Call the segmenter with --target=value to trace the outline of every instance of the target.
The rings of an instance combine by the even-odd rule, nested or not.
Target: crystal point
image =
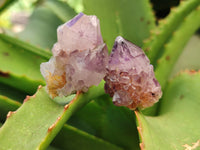
[[[106,66],[108,62],[108,53],[106,44],[103,43],[103,40],[101,35],[99,21],[96,16],[88,16],[82,13],[80,13],[71,20],[64,24],[58,27],[57,33],[58,39],[57,43],[55,43],[52,49],[53,57],[47,62],[41,64],[41,72],[45,79],[47,84],[47,89],[52,98],[59,96],[66,96],[74,92],[78,91],[82,91],[86,92],[90,86],[94,85],[98,85],[105,75],[106,71]]]
[[[109,60],[109,63],[107,67],[107,72],[105,78],[106,83],[105,84],[105,91],[113,97],[113,103],[118,106],[125,106],[131,109],[136,109],[137,107],[144,108],[151,106],[156,102],[157,102],[162,95],[162,93],[160,85],[156,79],[154,74],[153,67],[150,63],[148,58],[140,48],[128,41],[124,39],[120,36],[118,36],[115,41]]]

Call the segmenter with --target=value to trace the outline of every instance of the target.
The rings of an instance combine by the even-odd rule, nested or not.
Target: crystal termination
[[[120,36],[118,36],[115,41],[109,60],[109,63],[107,67],[107,71],[106,75],[104,79],[106,82],[105,86],[105,90],[113,99],[113,103],[118,106],[125,106],[131,109],[136,109],[137,107],[142,108],[150,107],[160,99],[162,95],[162,93],[160,85],[156,79],[154,74],[153,67],[150,63],[149,59],[147,57],[141,49],[130,42],[124,39]]]
[[[86,92],[90,86],[94,85],[98,85],[105,75],[106,71],[106,66],[108,62],[108,53],[106,44],[103,43],[103,40],[101,35],[99,21],[96,16],[88,16],[82,13],[80,13],[71,20],[64,24],[58,27],[57,32],[58,42],[54,44],[52,51],[53,56],[48,62],[42,63],[40,68],[41,72],[45,79],[47,84],[47,90],[51,97],[53,98],[57,96],[66,96],[77,91],[81,91]]]

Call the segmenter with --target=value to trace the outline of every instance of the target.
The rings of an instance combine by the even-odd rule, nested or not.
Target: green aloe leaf
[[[67,5],[67,3],[61,1],[53,0],[47,0],[36,8],[30,18],[25,30],[18,34],[18,36],[22,39],[27,41],[33,44],[41,47],[47,49],[51,49],[54,43],[56,43],[57,39],[57,35],[56,30],[57,32],[57,27],[72,18],[76,15],[75,11]]]
[[[22,100],[26,97],[27,93],[25,93],[17,89],[11,87],[7,85],[0,83],[0,122],[4,122],[6,118],[6,114],[10,111],[15,111],[17,108],[21,106],[21,104]]]
[[[83,3],[85,10],[84,12],[87,14],[93,14],[97,16],[100,20],[102,34],[106,43],[107,43],[109,48],[113,47],[113,42],[116,37],[120,35],[134,43],[138,45],[138,46],[142,46],[143,44],[143,40],[150,36],[150,30],[154,28],[155,26],[155,20],[151,9],[148,0],[144,0],[140,1],[136,0],[99,0],[83,0]]]
[[[0,3],[0,14],[8,7],[14,2],[17,0],[1,0]]]
[[[0,133],[0,144],[2,149],[13,149],[17,150],[26,149],[32,150],[37,149],[45,149],[50,143],[56,135],[60,130],[64,124],[70,117],[74,113],[80,108],[87,104],[90,100],[103,94],[104,94],[103,86],[105,82],[101,82],[99,87],[93,86],[88,92],[84,94],[77,94],[75,98],[68,104],[66,106],[60,105],[52,100],[46,92],[45,88],[39,88],[38,92],[34,95],[30,97],[28,96],[25,100],[22,106],[15,112],[10,112],[7,116],[7,120],[1,128]]]
[[[68,3],[63,1],[47,0],[43,5],[48,8],[63,22],[65,22],[69,20],[75,16],[76,14],[76,13],[73,8],[72,8],[67,4]]]
[[[155,150],[159,149],[166,150],[183,149],[186,144],[191,146],[193,142],[194,144],[200,140],[200,122],[199,118],[200,114],[199,110],[200,108],[200,96],[199,92],[200,84],[200,72],[189,71],[185,71],[180,74],[170,81],[166,88],[163,98],[160,105],[158,115],[156,116],[145,116],[140,112],[136,111],[136,115],[138,120],[138,128],[141,140],[141,149],[148,150]],[[200,148],[199,146],[196,150]]]
[[[48,132],[48,128],[54,123],[59,116],[63,113],[64,107],[57,104],[52,101],[47,94],[44,89],[45,88],[40,88],[36,95],[32,97],[28,97],[22,106],[16,112],[10,113],[8,114],[8,118],[4,124],[1,128],[0,133],[0,143],[2,149],[36,149],[36,148],[41,141]],[[15,126],[15,128],[11,127]]]
[[[28,94],[15,88],[9,86],[5,84],[0,83],[0,95],[2,95],[9,98],[19,102],[23,102],[22,101],[26,96]]]
[[[164,89],[165,85],[166,82],[169,77],[176,62],[179,56],[182,52],[186,44],[195,32],[196,31],[197,31],[200,26],[200,9],[193,10],[185,19],[184,21],[180,26],[173,34],[173,35],[169,41],[165,46],[164,51],[161,58],[157,61],[157,64],[155,74],[162,88]],[[200,7],[200,6],[198,7],[199,9]]]
[[[48,51],[33,45],[23,41],[17,38],[9,36],[5,34],[0,34],[0,38],[3,40],[5,41],[3,42],[10,44],[10,45],[14,45],[20,47],[25,50],[33,53],[40,56],[41,57],[48,60],[52,55],[52,53]]]
[[[177,11],[175,14],[170,14],[166,20],[164,21],[170,21],[165,23],[167,24],[161,25],[158,27],[162,29],[162,32],[158,34],[163,38],[158,39],[158,36],[156,36],[152,39],[150,40],[153,42],[149,44],[152,46],[156,46],[152,43],[156,42],[166,42],[162,47],[159,52],[161,56],[160,57],[154,65],[155,67],[155,73],[156,77],[161,85],[163,91],[165,88],[165,86],[172,72],[173,68],[176,63],[186,44],[192,36],[194,33],[200,26],[200,11],[199,7],[195,5],[198,1],[193,0],[195,1],[187,1],[177,8],[176,7]],[[177,21],[175,16],[184,17],[179,13],[183,11],[183,12],[187,13],[187,16],[184,16],[185,18],[181,25],[179,25],[174,31],[174,26],[172,25],[176,24],[177,26]],[[150,115],[155,115],[156,113],[158,104],[153,105],[155,106],[143,110],[143,113]],[[173,28],[168,31],[171,32],[173,31],[173,35],[169,36],[170,34],[165,30],[168,30],[168,28]],[[192,11],[190,7],[198,7]],[[156,52],[156,48],[155,51],[151,50],[151,54],[152,53]],[[166,41],[166,37],[168,40]],[[165,35],[167,34],[168,36]]]
[[[181,70],[184,70],[188,68],[196,70],[200,69],[200,50],[199,52],[200,48],[200,35],[196,34],[193,36],[192,36],[188,43],[185,47],[173,69],[172,72],[171,76],[175,75],[176,74]]]
[[[20,102],[16,101],[17,100],[24,99],[25,95],[26,94],[22,92],[6,85],[0,83],[0,122],[4,122],[6,118],[6,114],[10,111],[14,111],[21,105]]]
[[[0,122],[1,122],[5,121],[6,115],[9,111],[14,111],[19,107],[20,107],[21,104],[18,102],[9,98],[10,97],[3,96],[5,95],[0,95]]]
[[[116,150],[122,148],[117,147],[117,146],[110,143],[87,133],[76,128],[72,126],[68,125],[65,124],[62,129],[59,133],[55,138],[52,144],[56,149],[60,148],[61,149],[79,149],[81,144],[81,149],[95,149],[93,148]],[[3,122],[5,118],[4,117],[8,112],[9,111],[14,111],[19,107],[21,106],[21,103],[15,101],[5,96],[0,95],[0,120],[3,116],[3,121],[2,119]],[[0,86],[0,94],[5,94],[10,97],[11,95],[11,98],[14,94],[14,99],[18,99],[18,95],[17,98],[15,92],[17,92],[17,91],[11,88],[6,86],[7,85],[4,85]],[[62,140],[64,140],[67,142],[62,142]],[[22,96],[18,94],[20,98]]]
[[[45,150],[60,150],[60,149],[50,146]]]
[[[63,0],[65,1],[73,8],[77,11],[75,12],[79,12],[78,13],[83,11],[84,10],[83,6],[82,2],[83,3],[82,1],[84,0]]]
[[[40,64],[43,62],[47,61],[48,59],[51,55],[50,53],[21,41],[17,39],[1,34],[0,35],[0,61],[1,59],[0,68],[0,82],[11,86],[17,88],[30,94],[36,93],[35,92],[39,84],[45,85],[45,83],[42,76],[40,72]]]
[[[58,148],[62,149],[75,150],[80,150],[78,149],[85,150],[122,150],[122,148],[118,147],[115,145],[103,140],[85,132],[78,129],[72,126],[65,124],[62,129],[56,137],[52,143],[52,145]],[[63,142],[64,141],[66,142]]]
[[[130,150],[134,150],[139,149],[138,140],[138,135],[135,122],[134,123],[135,117],[135,116],[133,112],[128,109],[124,107],[118,107],[114,105],[113,104],[109,96],[102,96],[97,99],[92,101],[83,108],[73,115],[67,123],[86,132],[102,139],[118,146],[124,149]]]
[[[186,16],[196,9],[198,9],[200,2],[199,0],[192,0],[188,1],[181,1],[180,5],[177,7],[171,10],[171,11],[168,17],[160,21],[158,27],[151,31],[151,36],[147,39],[144,42],[143,50],[146,52],[153,65],[155,65],[157,61],[157,59],[161,56],[164,51],[163,47],[168,41],[172,36],[173,38],[173,32],[183,23]]]

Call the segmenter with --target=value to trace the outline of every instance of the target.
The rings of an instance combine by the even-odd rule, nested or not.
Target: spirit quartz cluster
[[[106,45],[104,43],[101,35],[99,21],[96,16],[88,16],[82,13],[80,13],[71,20],[64,24],[58,27],[57,32],[58,41],[54,45],[52,50],[53,56],[48,62],[41,64],[41,72],[45,79],[47,84],[47,90],[51,97],[53,98],[57,96],[66,96],[76,91],[82,91],[86,92],[90,86],[94,85],[98,85],[105,75],[107,62],[108,62],[108,53]]]
[[[52,50],[53,56],[48,62],[41,64],[41,72],[45,79],[47,84],[47,90],[51,97],[53,98],[57,96],[66,96],[74,92],[79,91],[86,92],[91,85],[98,85],[103,78],[106,81],[105,86],[105,90],[113,99],[114,104],[118,106],[125,106],[134,109],[138,107],[144,108],[151,106],[158,101],[162,94],[161,88],[158,82],[155,78],[152,64],[151,66],[148,58],[140,48],[120,37],[117,37],[111,53],[110,58],[108,58],[108,53],[106,45],[104,43],[101,35],[99,21],[96,16],[88,16],[82,13],[81,13],[72,19],[58,28],[57,33],[58,41],[54,45]]]
[[[109,61],[109,64],[107,68],[107,72],[105,78],[104,78],[106,82],[105,87],[105,91],[113,97],[113,103],[118,106],[125,106],[131,109],[136,109],[137,107],[144,108],[149,107],[156,103],[162,95],[161,87],[155,77],[152,64],[150,66],[150,61],[141,49],[130,42],[124,39],[120,36],[118,36],[115,41]]]

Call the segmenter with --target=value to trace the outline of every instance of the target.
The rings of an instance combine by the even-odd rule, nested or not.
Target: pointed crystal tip
[[[124,41],[125,39],[123,37],[119,36],[117,36],[115,40],[115,42],[120,43]]]
[[[77,15],[72,19],[67,22],[66,25],[69,27],[73,26],[84,14],[85,13],[80,12],[82,13],[80,13]]]

